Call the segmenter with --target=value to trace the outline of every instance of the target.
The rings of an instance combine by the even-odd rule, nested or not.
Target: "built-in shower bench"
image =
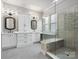
[[[49,39],[41,41],[41,49],[43,50],[41,50],[43,54],[45,54],[49,51],[50,52],[52,52],[62,47],[64,47],[64,39],[60,38],[51,38],[53,39]]]

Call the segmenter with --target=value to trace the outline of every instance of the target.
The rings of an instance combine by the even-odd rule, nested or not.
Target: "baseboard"
[[[3,51],[16,48],[16,46],[11,46],[13,47],[2,47],[2,51]]]
[[[35,43],[34,41],[34,44],[41,43],[40,41],[36,41]]]

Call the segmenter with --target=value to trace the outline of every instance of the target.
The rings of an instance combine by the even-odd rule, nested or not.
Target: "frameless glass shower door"
[[[65,8],[61,8],[61,9],[62,10],[58,9],[58,4],[57,6],[56,2],[54,2],[54,6],[52,12],[50,13],[53,13],[49,15],[49,17],[48,21],[45,19],[44,18],[43,25],[46,20],[48,25],[43,26],[43,32],[44,30],[45,32],[45,34],[43,34],[43,40],[46,40],[46,46],[47,52],[50,52],[53,56],[54,58],[54,56],[60,59],[78,59],[77,55],[78,55],[77,51],[78,53],[78,16],[77,12],[78,14],[77,7],[78,9],[77,5],[73,6],[69,7],[71,6]],[[57,14],[56,19],[53,17],[56,13]],[[56,21],[56,22],[53,21],[57,20]],[[55,33],[55,34],[52,33],[56,32]],[[52,35],[50,35],[51,32]],[[47,30],[46,32],[45,30]],[[48,32],[50,33],[47,33]]]
[[[64,46],[60,48],[57,48],[58,47],[58,43],[56,43],[56,52],[55,51],[56,56],[60,58],[61,59],[77,59],[77,49],[78,41],[77,43],[78,39],[78,22],[77,24],[78,20],[77,8],[71,7],[73,8],[70,8],[61,13],[58,14],[57,22],[59,23],[57,23],[58,29],[58,35],[56,35],[56,38],[63,38],[63,41],[60,43]],[[62,42],[63,42],[63,43],[62,44]]]

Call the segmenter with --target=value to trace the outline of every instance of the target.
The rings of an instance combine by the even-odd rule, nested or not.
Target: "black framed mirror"
[[[37,28],[37,21],[35,20],[31,20],[31,28],[32,30],[36,30]]]
[[[11,17],[5,17],[5,29],[12,30],[14,30],[16,28],[15,23],[15,18]]]

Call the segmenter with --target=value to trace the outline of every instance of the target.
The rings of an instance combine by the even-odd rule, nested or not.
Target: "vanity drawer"
[[[20,37],[24,37],[25,36],[26,38],[27,34],[19,34],[16,36]]]
[[[18,40],[17,47],[23,47],[28,45],[32,43],[32,34],[18,34],[18,37],[17,35]]]

